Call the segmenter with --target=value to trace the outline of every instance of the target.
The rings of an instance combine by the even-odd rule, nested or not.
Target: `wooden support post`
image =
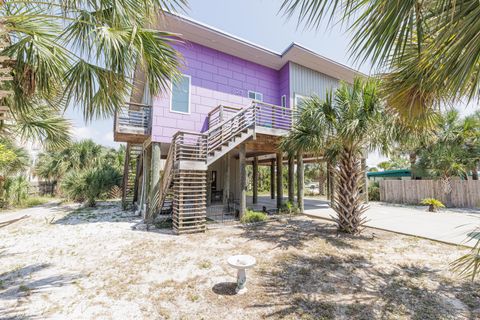
[[[294,184],[295,186],[294,179],[294,160],[293,155],[289,155],[288,160],[288,200],[292,205],[294,202],[295,195]]]
[[[246,148],[244,143],[242,143],[239,147],[239,160],[240,192],[239,214],[240,218],[245,214],[246,210],[246,193],[247,185],[246,162]]]
[[[153,202],[153,198],[155,197],[155,193],[160,192],[160,185],[161,155],[160,143],[156,142],[152,142],[151,161],[151,177],[150,190],[149,203],[152,204]],[[155,213],[155,209],[150,206],[146,216],[146,222],[152,224]]]
[[[126,210],[128,204],[126,202],[126,198],[128,190],[128,179],[130,160],[130,144],[127,144],[127,146],[125,152],[124,166],[123,177],[122,201],[122,203],[123,210]]]
[[[277,152],[276,156],[277,166],[276,178],[277,200],[277,209],[281,209],[283,202],[283,156],[282,152]]]
[[[271,161],[270,170],[270,183],[271,199],[275,199],[275,160],[272,159]]]
[[[230,192],[230,156],[228,152],[224,157],[224,172],[223,201],[223,205],[226,206],[228,205],[229,196]]]
[[[148,207],[148,196],[150,189],[150,185],[151,163],[151,151],[150,147],[146,148],[143,153],[144,157],[143,174],[142,189],[142,195],[141,199],[140,208],[142,215],[142,216],[145,220],[146,214],[146,207]]]
[[[297,155],[297,197],[298,207],[301,213],[305,212],[304,211],[304,170],[303,155],[300,151]]]
[[[252,178],[253,186],[253,204],[257,204],[258,202],[258,157],[254,157],[252,175],[253,173],[253,180]]]
[[[141,182],[143,167],[143,157],[141,153],[137,158],[136,161],[136,171],[135,175],[134,194],[133,203],[137,203],[138,204],[140,197],[141,187]]]

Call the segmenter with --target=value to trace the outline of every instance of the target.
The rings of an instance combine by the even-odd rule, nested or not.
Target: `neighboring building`
[[[367,175],[369,181],[373,181],[390,180],[411,180],[411,170],[409,169],[399,169],[397,170],[387,170],[375,172],[368,172]]]
[[[291,126],[293,112],[305,97],[316,95],[324,97],[327,90],[336,88],[341,80],[352,83],[357,71],[321,56],[297,44],[292,44],[281,54],[274,52],[187,18],[167,14],[161,29],[180,34],[185,43],[174,47],[183,55],[184,63],[181,79],[172,85],[171,91],[155,97],[149,97],[146,81],[141,72],[135,72],[135,86],[129,104],[116,114],[114,128],[115,141],[128,142],[128,156],[125,173],[124,204],[136,202],[147,219],[161,210],[168,196],[173,203],[173,216],[174,228],[178,233],[203,230],[208,207],[217,201],[225,208],[233,208],[242,216],[246,207],[246,180],[245,163],[272,165],[272,173],[276,172],[276,179],[271,180],[272,186],[276,184],[278,188],[272,188],[272,197],[276,195],[278,207],[283,203],[282,190],[278,185],[286,159],[277,147],[280,137],[287,134]]]

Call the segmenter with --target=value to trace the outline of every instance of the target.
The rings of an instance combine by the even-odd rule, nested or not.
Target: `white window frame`
[[[183,114],[191,114],[191,77],[190,75],[182,74],[183,77],[187,77],[188,79],[189,86],[188,87],[188,112],[179,111],[173,110],[173,81],[170,82],[170,112],[174,113]]]
[[[263,102],[263,93],[257,92],[258,91],[249,90],[248,93],[248,98],[250,98],[251,100],[250,95],[250,93],[252,93],[256,96],[255,97],[258,95],[262,96],[261,97],[261,99],[252,99],[253,100],[259,101]]]
[[[285,108],[287,107],[287,99],[286,95],[282,95],[281,98],[281,106]]]
[[[297,108],[298,102],[297,102],[299,98],[301,99],[305,99],[309,98],[307,97],[306,96],[295,93],[294,96],[294,109],[297,110]]]

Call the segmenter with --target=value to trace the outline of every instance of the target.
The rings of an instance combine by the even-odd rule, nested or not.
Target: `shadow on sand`
[[[6,307],[0,309],[1,319],[41,319],[41,316],[21,315],[23,309],[21,303],[24,300],[29,299],[32,295],[46,293],[53,288],[70,284],[81,277],[80,275],[66,275],[58,274],[41,277],[37,274],[45,271],[52,266],[43,262],[42,264],[34,264],[25,266],[0,274],[0,300],[5,302],[12,301],[12,303],[6,303]]]

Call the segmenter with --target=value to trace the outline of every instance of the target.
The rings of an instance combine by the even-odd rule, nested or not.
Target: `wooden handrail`
[[[209,112],[208,115],[209,116],[214,113],[218,111],[219,111],[219,109],[223,107],[224,108],[238,111],[244,108],[238,107],[237,107],[225,105],[220,104]]]

